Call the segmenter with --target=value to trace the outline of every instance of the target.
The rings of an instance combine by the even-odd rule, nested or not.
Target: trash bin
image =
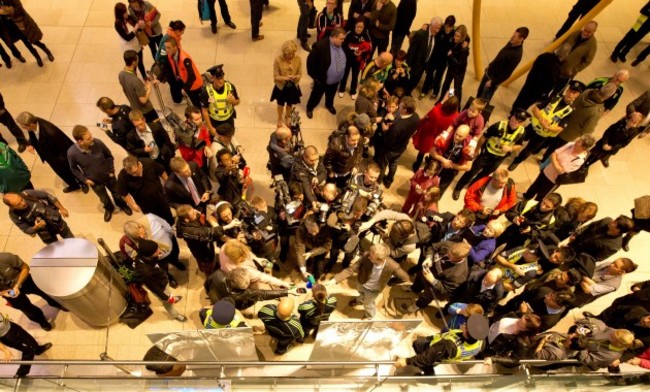
[[[127,306],[126,296],[127,288],[122,278],[99,251],[94,244],[84,238],[72,238],[61,240],[48,245],[32,257],[30,265],[31,275],[36,285],[47,294],[89,325],[93,327],[106,327],[117,322]]]

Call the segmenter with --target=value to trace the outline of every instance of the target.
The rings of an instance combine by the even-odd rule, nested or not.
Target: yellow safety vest
[[[226,80],[223,92],[220,94],[217,92],[211,83],[207,85],[206,89],[209,99],[209,114],[211,118],[217,121],[224,121],[230,118],[234,111],[233,105],[228,102],[227,98],[232,90],[232,85]]]
[[[524,215],[525,213],[529,211],[537,205],[539,203],[535,200],[529,200],[524,207],[520,215]],[[549,226],[553,224],[555,220],[555,214],[553,214],[548,224],[541,228]]]
[[[443,339],[449,340],[453,342],[457,348],[456,354],[453,358],[449,358],[449,361],[458,361],[469,360],[476,356],[481,351],[483,342],[482,340],[471,343],[466,342],[461,340],[459,336],[463,333],[461,329],[455,329],[447,332],[435,335],[430,344],[430,347]]]
[[[632,26],[632,30],[636,31],[637,33],[640,28],[642,24],[643,25],[648,18],[646,15],[641,14],[638,18],[634,25]]]
[[[212,309],[207,309],[206,316],[203,324],[204,328],[209,329],[235,328],[239,325],[241,321],[237,314],[235,314],[234,318],[229,324],[225,325],[218,324],[211,316],[213,311]]]
[[[498,137],[490,137],[486,144],[486,148],[488,152],[494,155],[499,156],[505,156],[509,153],[502,151],[502,146],[507,145],[512,146],[520,135],[524,133],[524,128],[520,126],[512,133],[508,133],[508,120],[502,120],[499,124],[498,129],[502,136]]]
[[[571,105],[567,105],[560,110],[555,111],[560,102],[563,100],[563,96],[556,100],[548,104],[540,113],[543,118],[549,121],[551,126],[557,126],[563,118],[569,115],[573,111],[573,107]],[[557,133],[544,128],[542,126],[539,120],[534,116],[532,116],[531,125],[537,134],[542,137],[554,137]]]

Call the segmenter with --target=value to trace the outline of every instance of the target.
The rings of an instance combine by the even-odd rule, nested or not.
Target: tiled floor
[[[44,31],[44,42],[52,49],[57,60],[40,69],[25,49],[26,64],[14,63],[14,69],[0,68],[0,87],[9,110],[16,115],[25,109],[50,120],[69,133],[76,123],[90,127],[95,136],[107,142],[119,163],[126,154],[93,126],[102,117],[94,103],[104,94],[119,102],[126,102],[116,78],[122,66],[118,38],[113,28],[113,0],[25,0],[23,4]],[[238,107],[237,136],[246,148],[245,155],[251,167],[257,193],[270,201],[269,175],[265,168],[267,156],[264,148],[275,123],[275,105],[269,101],[272,85],[272,62],[284,40],[294,39],[298,12],[294,0],[271,0],[271,6],[264,10],[262,33],[267,39],[251,44],[248,1],[230,0],[229,4],[236,30],[220,25],[217,37],[197,21],[195,0],[154,0],[165,25],[172,19],[182,19],[188,26],[182,42],[202,71],[215,64],[225,63],[226,78],[236,85],[243,103]],[[486,3],[483,8],[482,35],[482,56],[484,67],[506,42],[515,28],[521,25],[529,26],[532,32],[525,44],[523,63],[532,59],[547,45],[569,9],[572,1],[521,2],[510,0]],[[629,212],[634,198],[649,193],[650,171],[644,170],[650,161],[650,138],[639,140],[613,158],[609,170],[594,164],[587,184],[561,187],[560,192],[564,197],[579,196],[599,203],[598,218]],[[207,304],[202,287],[202,277],[191,262],[189,273],[179,274],[182,285],[175,292],[185,297],[178,307],[191,318],[185,325],[171,320],[159,305],[154,306],[154,315],[144,324],[134,330],[120,324],[109,327],[108,352],[114,359],[140,359],[150,345],[145,333],[199,328],[198,309]],[[62,194],[62,181],[55,177],[50,168],[26,152],[21,155],[32,170],[34,186],[53,192],[72,213],[68,221],[74,233],[93,241],[100,237],[115,247],[127,217],[119,212],[110,223],[103,223],[100,203],[93,194]],[[42,342],[49,341],[55,345],[45,357],[51,359],[98,359],[106,343],[106,331],[91,329],[72,314],[57,314],[55,330],[46,333],[17,311],[3,306],[0,311],[7,312]],[[622,64],[612,64],[608,57],[613,47],[634,22],[644,1],[619,0],[598,18],[600,28],[597,34],[599,50],[594,63],[577,78],[583,81],[613,74]],[[42,245],[39,240],[22,234],[9,220],[4,206],[0,206],[0,249],[15,253],[28,261]],[[471,29],[471,1],[420,0],[414,27],[426,22],[433,16],[453,14]],[[631,70],[632,76],[616,109],[601,120],[596,135],[621,116],[627,103],[650,87],[647,63]],[[323,152],[328,135],[335,126],[336,119],[319,106],[312,120],[303,118],[303,133],[307,142],[314,144]],[[650,270],[644,257],[649,249],[647,233],[633,240],[629,256],[640,265],[639,270],[627,277],[617,295],[625,294],[631,282],[648,279]],[[408,190],[409,167],[416,154],[411,146],[400,162],[397,179],[392,189],[385,193],[388,205],[398,206]],[[499,88],[493,101],[497,107],[491,119],[498,120],[504,116],[522,84],[522,78],[507,88]],[[533,162],[525,162],[513,174],[519,189],[525,189],[539,171]],[[466,97],[474,93],[477,85],[471,59],[464,87]],[[440,203],[441,210],[455,211],[461,207],[461,201],[452,201],[449,191]],[[291,352],[281,359],[307,359],[310,348],[306,345]],[[353,107],[353,101],[347,96],[334,102],[341,114]],[[359,310],[340,309],[333,318],[361,317]],[[258,337],[258,344],[267,359],[273,358],[266,337]],[[165,102],[180,113],[185,107],[172,104],[167,88],[162,87]],[[609,295],[588,306],[594,309],[606,306],[614,295]],[[301,82],[305,102],[310,89],[310,78],[305,76]],[[418,101],[420,115],[429,110],[434,101]],[[345,286],[340,295],[341,304],[354,292]],[[557,328],[562,329],[573,321],[575,310]],[[37,298],[36,303],[43,306],[48,316],[54,316],[54,311]],[[632,60],[643,47],[641,43],[628,58]],[[145,48],[145,64],[152,65],[150,54]],[[4,366],[1,373],[9,374],[12,370]],[[40,369],[46,373],[60,370]]]

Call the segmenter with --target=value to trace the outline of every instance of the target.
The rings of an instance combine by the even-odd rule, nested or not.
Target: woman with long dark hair
[[[115,4],[114,11],[115,18],[114,27],[121,39],[121,46],[123,51],[132,50],[138,53],[138,68],[144,80],[148,80],[143,61],[142,45],[138,36],[138,34],[144,34],[144,21],[138,21],[133,17],[130,16],[127,11],[127,6],[123,3],[120,2]]]

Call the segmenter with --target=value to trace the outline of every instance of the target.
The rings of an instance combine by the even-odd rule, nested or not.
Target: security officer
[[[490,175],[503,161],[511,151],[517,152],[522,148],[525,132],[523,125],[526,120],[530,118],[530,114],[523,110],[519,109],[515,109],[508,120],[503,120],[490,126],[483,134],[477,145],[476,151],[481,151],[473,163],[471,169],[462,176],[455,187],[452,196],[453,200],[458,200],[461,190],[476,179]]]
[[[216,129],[220,124],[228,123],[234,127],[234,120],[236,116],[235,106],[239,105],[240,101],[235,86],[230,82],[225,80],[225,74],[223,70],[223,63],[210,68],[207,70],[211,77],[212,81],[203,87],[201,97],[201,110],[206,124],[210,133],[214,136],[217,133]]]
[[[23,329],[20,325],[16,324],[9,319],[7,315],[0,314],[0,348],[1,358],[5,363],[10,361],[12,353],[8,348],[8,346],[22,353],[21,361],[32,361],[35,356],[40,356],[52,347],[52,343],[46,343],[40,346],[32,335]],[[27,376],[31,369],[31,365],[20,365],[14,377],[21,378]]]
[[[423,375],[435,375],[434,367],[437,362],[445,361],[454,361],[454,362],[473,359],[483,348],[483,341],[487,337],[489,329],[489,324],[487,319],[483,315],[475,314],[468,318],[466,324],[461,325],[460,329],[453,329],[447,332],[427,337],[420,337],[413,342],[413,347],[417,355],[409,358],[397,358],[395,364],[399,368],[407,366],[415,366],[421,369]]]
[[[525,148],[523,148],[507,169],[512,171],[531,154],[535,154],[547,146],[547,142],[557,135],[563,130],[570,115],[573,111],[572,102],[585,90],[585,84],[579,81],[572,80],[562,96],[558,95],[547,101],[538,102],[532,109],[532,116],[530,124],[526,128],[526,133],[528,138],[528,142]]]
[[[200,312],[200,319],[203,320],[203,324],[204,328],[209,329],[235,328],[242,327],[246,327],[245,323],[236,312],[234,299],[228,297],[217,301],[212,307],[203,309]]]

